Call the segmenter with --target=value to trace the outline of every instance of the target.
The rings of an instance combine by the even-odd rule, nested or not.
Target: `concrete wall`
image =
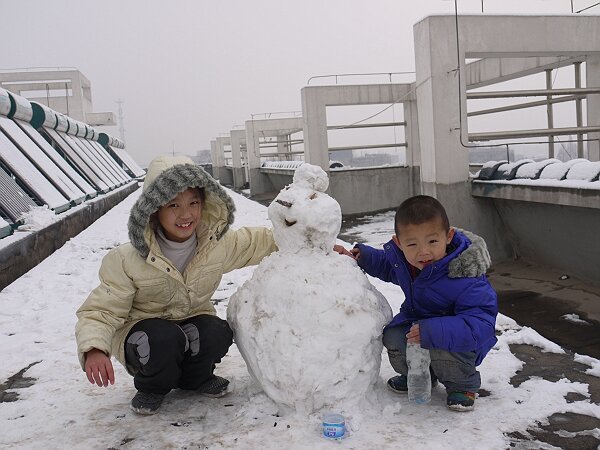
[[[372,168],[345,170],[333,170],[329,172],[330,178],[329,194],[340,203],[343,215],[363,214],[396,208],[405,199],[417,193],[415,185],[418,185],[418,173],[414,176],[415,170],[407,167],[385,167],[383,168]]]
[[[295,170],[263,168],[262,168],[261,167],[260,172],[262,177],[265,178],[264,185],[269,186],[269,191],[273,197],[277,195],[278,192],[286,186],[292,183]]]
[[[407,198],[418,193],[419,189],[419,179],[418,168],[400,167],[391,167],[353,169],[347,170],[330,170],[329,175],[329,185],[328,194],[339,202],[343,216],[364,214],[397,208],[400,203]],[[294,170],[266,168],[261,168],[261,173],[269,182],[272,189],[273,197],[284,187],[292,182]]]
[[[515,258],[522,258],[529,262],[551,267],[595,284],[600,284],[600,241],[597,234],[600,229],[600,196],[598,190],[567,187],[519,185],[474,181],[470,190],[475,199],[488,207],[492,207],[503,231],[501,237],[511,245]]]
[[[517,257],[529,262],[551,267],[570,275],[590,282],[596,285],[600,284],[600,241],[597,234],[600,229],[600,213],[598,209],[497,199],[489,200],[502,218],[506,230],[505,238],[509,239],[515,250]]]
[[[471,231],[483,237],[485,240],[493,262],[497,263],[508,259],[515,258],[516,254],[512,243],[508,238],[506,229],[503,223],[503,219],[494,206],[493,202],[488,199],[476,198],[471,196],[471,184],[467,181],[448,185],[436,185],[436,197],[445,206],[451,225]],[[432,188],[431,184],[423,183],[423,193],[427,195]]]
[[[65,213],[61,220],[37,232],[33,232],[0,249],[0,291],[8,285],[34,267],[62,246],[67,241],[78,234],[140,187],[137,183],[132,183],[124,187],[101,197],[89,201],[77,211],[72,213]]]

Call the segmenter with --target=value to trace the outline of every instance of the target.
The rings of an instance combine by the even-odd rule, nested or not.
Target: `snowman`
[[[267,395],[283,409],[309,413],[325,409],[341,411],[351,409],[370,394],[379,376],[382,348],[381,336],[383,328],[391,319],[391,310],[385,298],[369,282],[354,260],[332,251],[341,225],[341,210],[339,204],[325,192],[329,183],[326,173],[319,167],[305,163],[296,169],[292,184],[284,188],[267,209],[279,250],[263,260],[250,278],[231,296],[227,311],[227,318],[234,332],[235,340],[251,374]]]

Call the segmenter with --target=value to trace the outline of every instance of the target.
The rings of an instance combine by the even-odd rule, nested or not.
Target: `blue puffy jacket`
[[[418,323],[420,327],[421,346],[425,348],[435,348],[453,352],[475,351],[477,355],[477,366],[497,341],[495,334],[495,321],[498,310],[496,294],[485,275],[469,278],[448,278],[448,264],[472,243],[465,235],[457,231],[449,247],[453,249],[442,259],[424,268],[413,281],[411,277],[408,263],[402,251],[391,240],[384,245],[384,250],[380,250],[358,243],[360,253],[359,266],[370,275],[385,281],[400,285],[405,294],[405,299],[398,313],[387,327],[401,326],[408,330],[413,323]]]

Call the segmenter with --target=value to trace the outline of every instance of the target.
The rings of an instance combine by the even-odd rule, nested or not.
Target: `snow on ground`
[[[524,364],[510,352],[509,343],[521,342],[539,346],[548,351],[560,351],[558,347],[528,328],[522,328],[510,318],[500,316],[498,322],[499,341],[480,367],[482,386],[492,394],[478,399],[473,413],[458,413],[447,410],[442,386],[433,390],[431,404],[424,406],[409,405],[407,399],[386,389],[385,380],[394,374],[384,354],[379,382],[369,403],[346,417],[350,427],[349,437],[337,443],[320,437],[321,417],[293,414],[280,417],[276,406],[251,379],[235,345],[217,369],[218,373],[232,379],[233,393],[219,400],[175,391],[168,396],[158,416],[140,417],[129,410],[129,402],[135,391],[131,377],[116,363],[116,385],[101,389],[88,383],[78,364],[74,337],[75,311],[97,282],[97,273],[102,256],[111,248],[127,240],[126,224],[129,210],[140,193],[136,192],[36,267],[0,292],[0,384],[30,365],[23,376],[36,379],[30,387],[13,386],[6,395],[18,395],[18,401],[0,403],[0,448],[21,449],[73,448],[172,449],[212,449],[235,448],[290,449],[368,448],[456,449],[463,448],[506,449],[509,441],[505,433],[521,431],[557,412],[575,412],[600,417],[600,406],[586,400],[567,403],[564,397],[569,391],[588,396],[588,385],[563,379],[555,383],[534,376],[515,389],[508,381]],[[232,192],[238,209],[235,226],[268,225],[266,208]],[[219,315],[225,318],[227,299],[253,273],[251,267],[225,275],[215,295]],[[365,241],[378,245],[391,237],[393,217],[359,230]],[[395,313],[404,297],[398,288],[372,279],[373,283],[387,298]],[[589,373],[600,376],[598,359],[580,356],[579,361],[591,367]]]
[[[589,322],[585,321],[586,320],[581,319],[579,315],[574,313],[570,313],[572,314],[566,314],[560,317],[563,319],[577,324],[589,325]]]

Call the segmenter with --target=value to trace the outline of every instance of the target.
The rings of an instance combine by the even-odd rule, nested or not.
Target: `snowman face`
[[[332,249],[341,226],[341,210],[339,204],[327,194],[311,189],[306,186],[299,186],[293,183],[282,190],[268,208],[269,217],[273,224],[274,237],[280,251],[296,253],[305,250],[310,249],[328,252]]]

